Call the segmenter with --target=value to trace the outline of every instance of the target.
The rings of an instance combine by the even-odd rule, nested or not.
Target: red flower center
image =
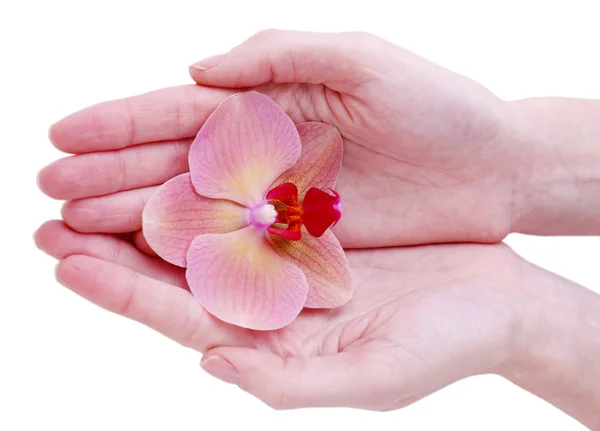
[[[278,213],[275,223],[267,229],[270,233],[275,234],[290,240],[301,240],[301,226],[305,226],[310,235],[317,237],[322,236],[327,229],[334,226],[339,220],[341,216],[341,199],[338,193],[331,189],[333,195],[314,187],[308,190],[302,202],[299,201],[297,185],[290,183],[283,183],[267,192],[266,198]]]

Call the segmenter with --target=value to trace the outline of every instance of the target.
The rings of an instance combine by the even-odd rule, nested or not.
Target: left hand
[[[142,253],[127,242],[110,235],[77,233],[60,221],[43,224],[36,235],[37,246],[61,261],[56,274],[59,281],[73,291],[104,308],[140,322],[176,341],[204,353],[203,367],[212,374],[237,385],[274,407],[345,406],[382,410],[400,408],[457,380],[480,373],[501,373],[520,358],[535,311],[536,306],[522,288],[530,274],[540,271],[519,258],[505,245],[446,245],[358,251],[347,253],[357,291],[349,304],[337,310],[304,310],[295,321],[281,330],[266,332],[248,330],[223,323],[205,312],[187,289],[183,269]]]

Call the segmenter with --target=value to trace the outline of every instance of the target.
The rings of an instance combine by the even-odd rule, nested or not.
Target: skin
[[[345,157],[337,188],[344,200],[344,217],[334,231],[345,247],[371,247],[453,241],[498,242],[510,231],[510,203],[512,198],[514,157],[500,141],[505,104],[478,84],[440,68],[396,47],[374,38],[360,45],[363,35],[349,35],[343,51],[335,38],[321,49],[330,51],[311,54],[330,58],[332,62],[319,68],[297,73],[280,63],[282,71],[269,76],[270,68],[255,63],[264,56],[254,48],[274,34],[266,33],[249,39],[237,62],[251,65],[240,74],[240,67],[232,61],[230,73],[220,71],[220,65],[205,71],[193,70],[193,77],[214,87],[256,87],[279,103],[295,122],[316,120],[336,125],[344,138]],[[144,187],[157,185],[187,169],[187,149],[205,119],[221,100],[235,91],[194,86],[184,86],[108,103],[82,111],[53,126],[50,132],[51,141],[62,151],[88,154],[60,161],[40,172],[40,186],[50,196],[60,199],[86,199],[66,206],[63,214],[68,223],[80,231],[97,231],[99,219],[104,232],[140,230],[139,210],[152,191]],[[309,82],[322,81],[326,84],[293,83],[291,78],[303,78]],[[92,200],[88,198],[126,190],[123,194]],[[357,65],[355,61],[364,51],[372,54]],[[407,91],[403,97],[389,98],[390,92],[402,92]],[[301,50],[312,51],[313,44],[302,42]],[[391,57],[385,54],[393,47],[401,54]],[[256,58],[247,60],[245,51],[255,52]],[[277,47],[281,51],[290,45],[281,40]],[[112,153],[98,153],[97,150],[114,150],[129,146]],[[507,169],[493,169],[500,161]],[[95,220],[82,214],[94,212]],[[123,214],[128,204],[136,206]],[[329,65],[337,65],[337,70],[330,71]],[[474,164],[473,158],[487,162]],[[298,43],[297,36],[288,43]],[[125,227],[121,218],[129,219]]]
[[[217,378],[238,385],[276,409],[342,406],[379,410],[397,410],[455,381],[477,374],[496,373],[543,397],[593,429],[600,429],[598,419],[600,370],[595,366],[600,349],[600,302],[597,295],[526,262],[504,245],[442,245],[370,250],[354,250],[347,253],[357,291],[348,305],[336,310],[304,311],[295,321],[281,330],[265,332],[247,330],[220,322],[205,311],[186,288],[184,270],[144,254],[128,242],[109,235],[77,233],[58,220],[44,224],[35,235],[39,247],[61,261],[56,271],[59,282],[83,297],[108,310],[140,322],[178,342],[204,353],[202,367]]]
[[[544,398],[593,429],[600,429],[600,374],[593,360],[600,356],[600,299],[595,294],[525,262],[504,245],[446,245],[392,248],[377,247],[450,242],[496,243],[511,231],[539,234],[600,234],[600,203],[598,102],[554,99],[504,102],[476,83],[430,63],[394,45],[366,34],[324,34],[264,31],[228,53],[202,61],[189,71],[199,86],[176,87],[94,106],[74,114],[51,127],[50,137],[56,148],[75,154],[41,170],[38,184],[51,197],[68,200],[62,212],[66,222],[45,223],[36,234],[37,246],[61,261],[56,274],[62,284],[106,309],[140,321],[179,342],[204,353],[203,367],[215,376],[235,384],[277,408],[316,406],[348,406],[384,410],[402,407],[450,383],[475,374],[497,373]],[[334,231],[346,248],[372,248],[347,251],[357,289],[351,303],[337,311],[306,311],[288,327],[272,332],[253,332],[223,324],[204,312],[187,290],[181,270],[153,257],[140,232],[142,207],[157,185],[187,169],[187,149],[206,117],[228,95],[246,88],[258,89],[276,100],[296,122],[315,120],[334,124],[343,135],[345,155],[337,188],[344,201],[344,215]],[[110,234],[134,236],[131,242]]]

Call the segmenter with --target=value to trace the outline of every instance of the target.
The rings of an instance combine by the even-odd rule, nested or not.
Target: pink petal
[[[337,129],[325,123],[314,122],[296,124],[302,144],[302,153],[296,164],[289,170],[285,172],[273,183],[272,188],[280,184],[288,182],[294,183],[298,188],[299,198],[301,202],[309,188],[314,187],[323,189],[334,188],[340,171],[343,153],[342,139]]]
[[[304,234],[300,241],[291,241],[276,235],[270,235],[269,239],[278,253],[300,268],[308,278],[309,291],[305,307],[314,308],[332,308],[340,306],[349,301],[353,293],[353,284],[349,266],[342,248],[337,239],[331,231],[326,231],[324,235],[319,238]]]
[[[224,233],[237,230],[248,225],[249,221],[249,210],[231,201],[210,199],[197,194],[192,185],[189,172],[173,178],[161,186],[149,199],[142,214],[144,236],[152,249],[163,259],[175,265],[186,267],[186,254],[194,238],[199,235],[209,233]]]
[[[219,235],[211,234],[198,236],[193,242],[187,255],[188,267],[186,275],[191,291],[203,307],[212,314],[223,321],[247,328],[259,330],[271,330],[280,328],[291,322],[300,312],[306,300],[308,289],[306,277],[298,267],[275,252],[264,234],[251,226],[237,231]]]
[[[231,96],[221,103],[202,127],[190,149],[189,162],[194,187],[199,194],[213,198],[229,199],[249,207],[263,200],[273,181],[296,163],[301,151],[300,138],[293,122],[274,101],[262,94],[252,91]]]

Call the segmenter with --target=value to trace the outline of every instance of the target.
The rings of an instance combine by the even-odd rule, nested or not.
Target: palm
[[[335,406],[350,406],[379,410],[387,410],[401,408],[453,382],[479,373],[499,372],[509,351],[510,330],[519,320],[519,311],[514,307],[513,276],[519,272],[519,261],[507,247],[456,245],[348,252],[357,291],[350,303],[338,310],[306,310],[291,324],[281,330],[270,332],[246,331],[243,346],[266,351],[259,359],[267,361],[270,354],[283,358],[290,374],[297,374],[296,379],[302,379],[303,369],[295,365],[311,357],[323,358],[322,383],[311,399],[306,399],[291,387],[281,395],[261,394],[259,387],[267,383],[257,378],[256,384],[249,383],[247,388],[276,407],[324,405]],[[356,386],[370,388],[367,393],[350,388],[336,391],[337,397],[330,396],[324,388],[337,385],[346,378]],[[487,274],[505,274],[500,277]]]
[[[206,313],[186,289],[184,270],[143,254],[126,242],[111,236],[76,233],[60,222],[50,222],[42,227],[37,234],[37,245],[63,260],[58,271],[59,280],[78,293],[103,307],[146,324],[178,342],[202,352],[211,349],[245,348],[281,358],[333,357],[344,354],[340,370],[330,370],[331,376],[364,360],[369,369],[362,371],[387,383],[381,390],[404,394],[390,403],[389,394],[373,394],[367,399],[329,401],[372,408],[391,408],[398,407],[463,377],[492,368],[505,353],[496,343],[507,338],[506,328],[513,328],[519,316],[508,298],[514,297],[512,278],[519,270],[519,261],[506,246],[449,245],[347,252],[356,288],[354,298],[344,307],[333,310],[306,310],[293,322],[281,330],[265,332],[248,330],[223,323]],[[500,277],[487,274],[505,274]]]
[[[344,245],[350,247],[367,247],[452,241],[496,242],[504,237],[510,228],[507,214],[512,192],[511,169],[497,169],[501,165],[510,166],[510,154],[503,148],[499,134],[503,104],[490,93],[474,85],[471,94],[459,95],[447,89],[430,90],[419,87],[413,90],[422,93],[409,104],[401,98],[383,103],[389,96],[389,82],[374,80],[358,88],[353,86],[348,94],[336,92],[323,85],[294,84],[290,85],[268,84],[259,88],[280,103],[296,122],[315,120],[334,124],[344,136],[345,152],[342,170],[337,187],[344,199],[345,217],[335,232]],[[420,85],[427,87],[427,80]]]
[[[410,355],[411,366],[427,366],[429,362],[444,359],[439,356],[460,353],[451,349],[467,342],[480,346],[488,339],[498,339],[498,331],[508,326],[497,320],[513,318],[507,288],[510,278],[518,268],[518,261],[510,250],[503,245],[493,246],[458,245],[454,246],[432,246],[371,251],[352,251],[348,253],[356,288],[354,297],[345,307],[332,310],[306,310],[293,322],[282,330],[267,332],[246,331],[254,347],[268,349],[281,356],[300,356],[329,355],[343,351],[377,350],[377,343],[386,342],[405,350],[401,355]],[[505,273],[505,277],[488,277],[487,274]],[[414,364],[415,357],[424,363]]]

